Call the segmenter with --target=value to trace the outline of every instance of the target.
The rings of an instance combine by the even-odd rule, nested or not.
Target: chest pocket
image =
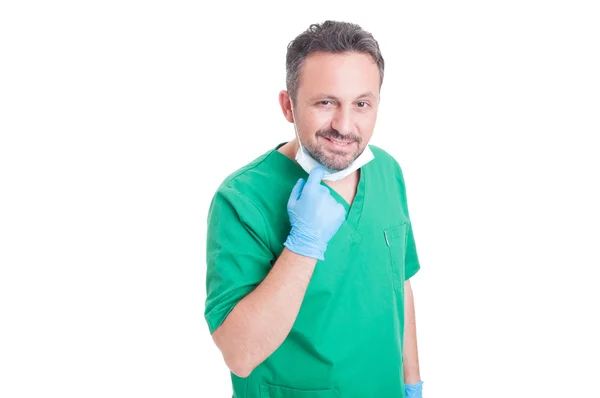
[[[399,291],[403,291],[405,272],[404,268],[407,242],[407,237],[408,223],[404,222],[403,224],[384,229],[384,238],[389,250],[389,264],[390,264],[394,290]]]

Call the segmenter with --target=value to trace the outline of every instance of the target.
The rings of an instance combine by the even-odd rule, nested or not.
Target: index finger
[[[312,170],[307,180],[306,185],[311,186],[315,186],[320,185],[320,183],[323,178],[325,173],[325,168],[321,165],[319,165]]]

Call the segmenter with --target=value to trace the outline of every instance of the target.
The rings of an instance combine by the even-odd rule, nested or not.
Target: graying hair
[[[286,59],[286,86],[291,99],[295,102],[300,82],[300,72],[306,58],[311,54],[317,52],[340,53],[350,52],[363,53],[370,55],[379,68],[380,78],[380,88],[383,81],[384,71],[384,61],[378,44],[370,32],[363,30],[359,25],[351,23],[327,20],[321,24],[313,24],[288,44]]]

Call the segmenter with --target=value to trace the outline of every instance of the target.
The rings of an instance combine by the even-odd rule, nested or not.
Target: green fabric
[[[375,158],[362,168],[356,196],[351,206],[330,187],[331,194],[347,209],[347,218],[329,244],[323,261],[318,261],[294,326],[282,345],[245,379],[231,373],[234,397],[249,398],[404,397],[402,358],[404,327],[404,282],[415,274],[420,267],[408,210],[405,186],[400,166],[391,156],[378,147],[370,145]],[[290,227],[286,206],[290,193],[299,177],[307,178],[307,173],[296,163],[276,150],[282,143],[228,177],[217,190],[209,209],[207,243],[207,294],[205,316],[211,334],[221,324],[236,304],[263,280],[283,249]]]

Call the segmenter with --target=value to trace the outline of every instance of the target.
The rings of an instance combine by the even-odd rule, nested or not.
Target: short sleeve
[[[262,214],[252,203],[249,199],[232,188],[226,187],[221,187],[214,196],[210,206],[208,217],[206,256],[207,263],[205,317],[211,334],[220,326],[238,302],[254,289],[266,276],[271,268],[272,253],[269,248],[268,239],[266,232],[266,223]]]
[[[409,230],[407,240],[407,248],[405,258],[405,280],[409,279],[417,273],[420,268],[420,265],[413,232],[412,224],[410,221],[408,224]]]
[[[396,161],[396,165],[398,174],[398,181],[400,186],[401,204],[409,221],[408,222],[408,231],[406,247],[405,262],[405,280],[408,280],[418,272],[420,268],[420,264],[417,251],[414,235],[412,223],[409,215],[407,193],[404,177],[400,166]]]

